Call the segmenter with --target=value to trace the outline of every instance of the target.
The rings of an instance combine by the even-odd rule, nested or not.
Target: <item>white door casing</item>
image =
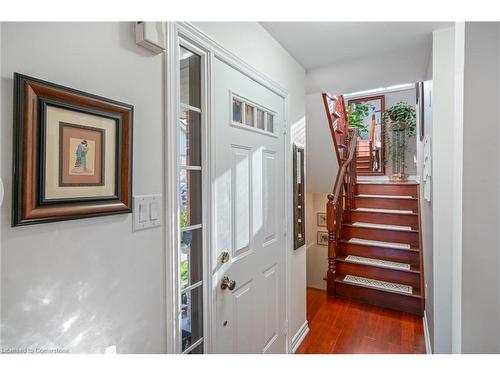
[[[213,68],[214,136],[212,142],[215,158],[213,167],[215,174],[213,183],[214,195],[212,270],[214,305],[214,316],[215,353],[285,353],[287,349],[285,324],[286,318],[285,257],[285,204],[284,141],[283,136],[285,102],[284,98],[215,57]],[[234,94],[274,113],[274,134],[267,134],[244,125],[236,126],[232,123],[232,98]],[[220,283],[224,275],[237,282],[234,290],[220,289]],[[231,254],[229,262],[222,264],[219,257],[225,249]]]

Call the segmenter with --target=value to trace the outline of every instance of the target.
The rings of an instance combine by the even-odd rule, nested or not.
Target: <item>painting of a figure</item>
[[[97,186],[104,184],[104,129],[90,127],[83,125],[64,123],[60,123],[60,156],[59,160],[60,166],[60,186]]]
[[[78,143],[74,152],[76,154],[73,156],[75,159],[74,163],[71,163],[72,167],[69,173],[72,174],[93,174],[94,169],[93,165],[95,160],[95,142],[93,141],[82,140],[78,139],[70,138],[70,148],[75,144],[73,143]]]

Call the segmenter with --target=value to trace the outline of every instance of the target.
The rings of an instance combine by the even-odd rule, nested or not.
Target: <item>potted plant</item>
[[[386,163],[389,154],[392,162],[392,174],[389,176],[391,181],[405,181],[409,178],[405,172],[405,154],[409,139],[415,136],[416,128],[416,112],[414,107],[405,102],[400,102],[387,109],[383,114],[382,119],[385,125],[384,129],[385,145],[387,150],[386,155]]]
[[[363,133],[368,133],[368,124],[364,123],[364,119],[370,114],[370,111],[374,109],[374,106],[364,102],[357,102],[353,104],[349,104],[347,110],[347,114],[349,127],[357,129],[359,138],[361,138]]]

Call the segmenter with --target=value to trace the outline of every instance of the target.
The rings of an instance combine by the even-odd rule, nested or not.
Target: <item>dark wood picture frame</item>
[[[419,135],[420,141],[423,141],[425,134],[425,125],[424,118],[425,114],[424,101],[424,82],[417,82],[416,84],[415,82],[416,94],[416,99],[419,117],[419,124],[418,122],[419,130]]]
[[[385,125],[383,121],[381,121],[381,147],[380,164],[381,166],[380,171],[374,172],[358,172],[358,174],[363,175],[385,175],[385,148],[384,135],[383,137]],[[381,106],[380,105],[381,119],[385,109],[385,95],[377,95],[375,96],[363,97],[351,99],[348,100],[348,106],[355,103],[364,102],[375,100],[380,100]]]
[[[320,227],[327,227],[327,214],[323,212],[318,212],[317,215],[317,226]],[[323,223],[320,222],[324,221],[323,222]]]
[[[328,232],[326,231],[317,231],[317,244],[323,246],[328,246]],[[327,238],[326,241],[324,241],[322,240],[322,236],[325,236],[325,234]]]
[[[293,146],[293,204],[294,220],[293,224],[294,234],[294,251],[305,244],[305,172],[304,174],[305,152],[304,147],[294,143]],[[297,159],[300,154],[300,165],[297,164]],[[300,176],[297,174],[300,173]]]
[[[14,72],[14,121],[13,154],[13,187],[12,226],[16,226],[126,213],[132,213],[132,159],[133,123],[133,106]],[[48,106],[56,107],[71,111],[98,116],[113,120],[116,126],[114,195],[106,196],[70,197],[62,199],[45,199],[45,157],[47,110]]]

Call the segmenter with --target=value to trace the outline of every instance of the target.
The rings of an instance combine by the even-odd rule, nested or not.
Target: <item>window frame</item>
[[[174,307],[174,324],[176,331],[174,335],[174,353],[187,354],[202,346],[203,353],[207,353],[209,340],[208,301],[209,296],[207,278],[207,268],[209,260],[208,254],[208,237],[207,216],[210,209],[207,205],[210,201],[210,196],[205,193],[202,187],[201,204],[201,222],[181,228],[180,221],[181,208],[179,191],[181,170],[185,170],[187,174],[191,171],[196,171],[201,174],[201,183],[211,180],[207,165],[208,154],[209,150],[208,145],[208,124],[209,120],[208,91],[209,78],[208,73],[208,53],[178,33],[175,44],[176,52],[176,75],[177,79],[176,86],[176,104],[177,124],[181,115],[181,109],[194,111],[200,113],[200,125],[201,161],[200,165],[190,165],[182,163],[179,145],[180,139],[179,126],[175,128],[176,152],[175,185],[176,189],[175,204],[177,214],[175,218],[176,223],[175,240],[176,245],[174,249],[173,266],[175,268],[174,287],[175,302]],[[190,230],[201,230],[202,236],[202,275],[201,280],[182,288],[180,267],[181,263],[181,249],[182,233]],[[199,287],[202,293],[202,332],[202,336],[184,350],[182,350],[181,304],[182,294],[191,291]],[[192,107],[189,103],[181,103],[180,80],[180,67],[181,47],[200,56],[200,87],[201,93],[200,108]]]
[[[277,113],[274,111],[251,100],[247,99],[242,96],[230,91],[229,96],[230,117],[229,122],[230,126],[255,132],[276,138],[278,138],[277,131],[276,127],[274,126]],[[234,99],[242,103],[242,121],[241,123],[234,121],[233,104]],[[253,107],[253,125],[246,125],[246,106],[248,105]],[[261,110],[264,114],[264,129],[257,128],[257,110]],[[268,131],[268,115],[272,116],[273,120],[273,132]]]

